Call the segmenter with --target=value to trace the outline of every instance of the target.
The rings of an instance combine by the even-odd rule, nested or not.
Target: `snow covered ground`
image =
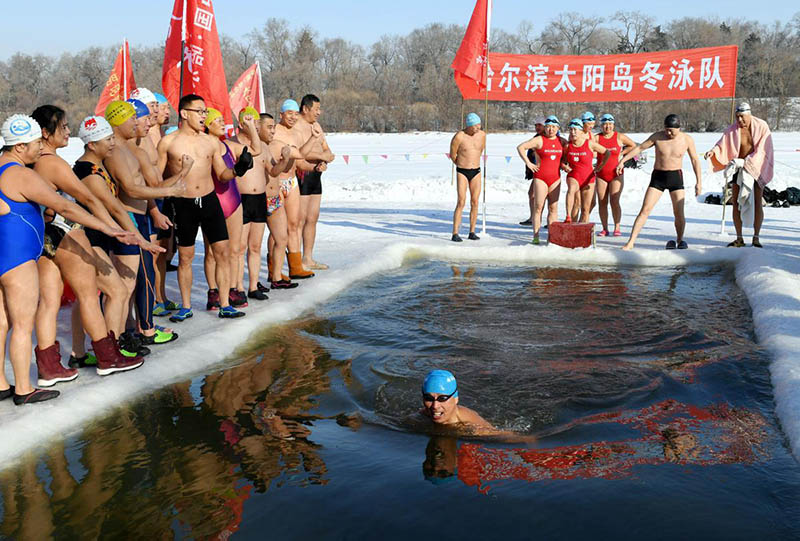
[[[397,135],[331,134],[328,139],[338,157],[324,176],[324,200],[317,241],[316,259],[332,266],[292,291],[272,292],[269,301],[247,308],[247,317],[222,324],[214,314],[201,311],[206,289],[202,271],[202,241],[198,242],[193,299],[196,307],[194,319],[175,326],[181,337],[175,344],[154,347],[144,366],[134,372],[102,378],[84,370],[75,382],[57,385],[63,396],[45,404],[16,409],[10,401],[0,402],[0,424],[4,437],[0,447],[0,463],[7,466],[28,450],[76,430],[125,401],[142,397],[153,388],[200,375],[235,353],[236,347],[267,326],[289,320],[327,301],[362,278],[400,266],[407,257],[426,256],[462,261],[508,262],[547,266],[608,265],[673,266],[728,262],[736,266],[736,278],[751,303],[758,341],[769,349],[772,359],[771,369],[778,415],[796,457],[800,457],[800,334],[800,208],[766,208],[761,238],[764,250],[724,248],[733,237],[728,207],[727,235],[720,235],[721,206],[700,204],[708,192],[721,192],[722,174],[712,174],[703,161],[704,193],[697,201],[693,196],[694,178],[688,158],[683,165],[687,189],[687,251],[664,251],[665,242],[674,237],[670,199],[663,196],[645,227],[634,252],[621,251],[649,180],[653,155],[642,170],[627,170],[623,198],[623,237],[598,239],[595,249],[569,250],[554,246],[531,246],[531,231],[516,224],[528,215],[523,167],[514,148],[527,134],[489,135],[486,233],[479,242],[450,243],[449,239],[455,195],[447,153],[452,133],[418,133]],[[775,133],[776,173],[772,188],[800,187],[800,133]],[[58,331],[65,360],[70,350],[69,313],[62,310]],[[718,134],[697,134],[694,139],[701,154],[717,141]],[[75,139],[62,155],[72,161],[80,154],[80,142]],[[169,275],[168,287],[171,299],[179,299],[174,273]],[[643,140],[647,134],[630,134],[634,140]],[[563,196],[559,209],[563,219]]]

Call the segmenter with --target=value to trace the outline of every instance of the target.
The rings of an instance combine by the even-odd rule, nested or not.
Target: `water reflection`
[[[633,476],[635,466],[672,463],[684,465],[707,466],[726,464],[747,464],[769,460],[770,454],[765,444],[769,437],[775,438],[763,416],[751,411],[722,404],[701,408],[668,400],[640,410],[610,412],[581,419],[558,429],[561,434],[592,425],[615,424],[633,428],[638,436],[612,441],[602,440],[573,445],[535,448],[499,448],[477,443],[464,443],[459,446],[455,438],[432,437],[427,444],[422,468],[425,478],[435,484],[457,477],[463,484],[474,487],[486,495],[493,483],[510,480],[537,482],[546,480],[591,478],[616,479]]]
[[[283,328],[267,347],[249,356],[239,365],[204,377],[197,393],[191,381],[175,385],[142,402],[121,408],[117,414],[86,429],[77,441],[65,448],[64,443],[51,446],[43,457],[30,456],[18,467],[1,473],[2,511],[1,536],[22,539],[43,539],[53,536],[95,538],[135,531],[140,538],[186,537],[201,538],[225,538],[238,530],[245,502],[255,493],[264,493],[272,486],[301,486],[327,484],[327,468],[310,436],[315,421],[324,417],[315,415],[316,397],[330,390],[329,370],[347,370],[347,362],[333,362],[317,343],[292,328]],[[357,429],[357,416],[338,415],[339,423]]]

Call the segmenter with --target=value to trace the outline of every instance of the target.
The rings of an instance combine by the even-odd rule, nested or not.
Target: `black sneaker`
[[[89,367],[94,368],[97,366],[97,360],[94,354],[86,353],[81,357],[76,357],[75,355],[71,355],[67,365],[71,368],[85,368]]]
[[[468,236],[468,239],[471,240],[480,240],[480,237],[473,232],[470,232]]]
[[[464,240],[457,234],[453,234],[451,238],[451,241],[456,242],[461,242]]]
[[[531,226],[532,224],[532,220],[530,219],[529,219],[519,222],[519,225],[524,226]]]
[[[247,295],[249,297],[247,298],[259,300],[261,301],[268,300],[269,297],[263,292],[261,290],[255,289],[257,290],[249,291]]]
[[[669,250],[675,249],[677,248],[677,244],[675,240],[671,240],[666,243],[666,249]]]
[[[686,249],[688,248],[688,244],[683,240],[681,240],[677,245],[677,249]]]
[[[30,393],[23,395],[14,394],[13,399],[15,405],[19,406],[41,402],[53,399],[59,396],[60,392],[55,390],[35,389]]]
[[[257,289],[262,292],[265,293],[269,292],[270,291],[270,287],[265,286],[260,282],[258,282],[257,285]]]
[[[126,331],[120,335],[118,342],[123,355],[130,356],[131,353],[144,357],[150,354],[150,349],[144,346],[139,338],[135,334],[130,331]]]

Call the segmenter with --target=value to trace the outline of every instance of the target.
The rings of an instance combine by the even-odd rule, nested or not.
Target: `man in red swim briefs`
[[[536,136],[518,146],[517,150],[527,167],[534,173],[534,206],[532,214],[533,218],[533,237],[532,244],[538,245],[542,214],[545,202],[548,201],[548,225],[557,219],[557,209],[561,185],[560,168],[563,152],[563,146],[558,131],[560,125],[557,117],[551,114],[544,122],[544,134]],[[532,149],[535,163],[531,163],[528,151]]]
[[[569,123],[569,143],[562,157],[562,168],[568,173],[567,180],[568,189],[567,200],[567,210],[566,223],[572,223],[573,206],[575,202],[575,192],[581,192],[581,209],[580,222],[587,223],[591,209],[591,205],[594,195],[595,173],[603,168],[608,160],[609,153],[605,147],[593,141],[591,136],[583,130],[583,122],[576,118]],[[594,169],[593,164],[595,153],[603,156],[602,162]]]

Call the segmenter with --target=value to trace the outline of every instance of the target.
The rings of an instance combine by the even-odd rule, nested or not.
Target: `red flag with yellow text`
[[[99,99],[95,111],[95,115],[103,116],[107,105],[111,102],[117,100],[124,100],[128,99],[132,90],[136,88],[130,57],[130,51],[128,42],[124,40],[123,45],[120,49],[111,72]]]
[[[169,102],[176,110],[181,95],[196,94],[204,98],[207,107],[212,107],[221,111],[227,125],[232,125],[232,118],[215,16],[211,0],[175,0],[165,48],[165,57],[162,72],[162,87]],[[182,57],[183,59],[183,89],[180,89]],[[184,1],[186,6],[186,13],[182,12]]]
[[[229,94],[231,109],[234,114],[236,114],[243,109],[248,106],[254,107],[258,112],[265,112],[265,107],[261,82],[261,75],[259,63],[256,62],[242,74],[233,86]]]

